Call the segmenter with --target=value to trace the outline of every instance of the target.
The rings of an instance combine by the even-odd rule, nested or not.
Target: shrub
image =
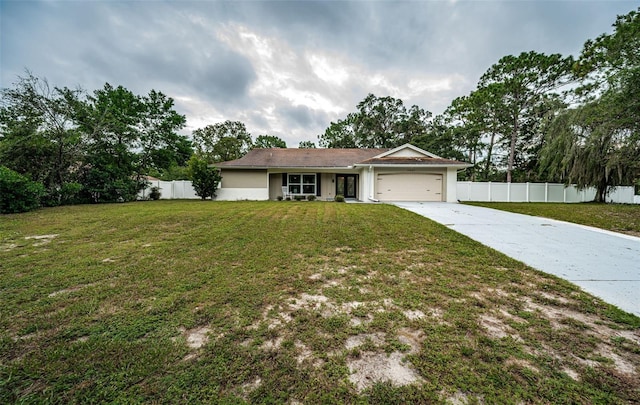
[[[149,199],[154,200],[159,200],[161,196],[161,194],[158,187],[154,186],[155,187],[151,187],[149,195]]]
[[[277,195],[277,200],[280,201],[284,200],[283,199],[283,196],[279,195],[278,197]]]
[[[81,194],[84,202],[99,203],[113,202],[136,201],[139,192],[147,187],[148,183],[142,178],[133,178],[116,167],[109,167],[103,168],[95,167],[91,167],[83,173],[81,181],[83,186]]]
[[[28,178],[4,166],[0,166],[0,213],[13,213],[26,212],[37,208],[41,205],[40,200],[44,195],[45,191],[44,187],[41,183],[32,181]]]
[[[314,195],[308,195],[307,198],[308,201],[314,201],[316,200],[316,196]]]
[[[305,197],[301,195],[295,195],[294,198],[297,201],[302,201]]]
[[[345,202],[345,199],[343,195],[337,194],[339,195],[336,195],[334,200],[337,202]]]
[[[218,186],[222,178],[218,170],[214,167],[209,167],[207,161],[200,159],[194,156],[189,161],[189,172],[196,195],[200,196],[204,200],[210,197],[215,198]]]
[[[47,195],[41,199],[43,205],[52,207],[53,206],[79,204],[85,202],[82,197],[83,186],[79,183],[73,182],[63,184],[59,187],[53,190],[48,191]]]
[[[59,192],[60,194],[60,205],[67,205],[78,204],[82,202],[81,195],[83,188],[82,184],[75,182],[70,182],[62,185]]]

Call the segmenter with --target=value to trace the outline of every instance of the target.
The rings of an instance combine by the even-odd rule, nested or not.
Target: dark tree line
[[[135,199],[138,192],[145,185],[144,176],[152,170],[160,170],[175,166],[185,165],[192,152],[190,141],[177,133],[185,125],[186,119],[174,110],[172,99],[153,89],[148,95],[138,96],[121,86],[115,87],[108,84],[90,94],[76,89],[52,87],[44,80],[27,73],[26,77],[20,77],[12,88],[2,90],[2,103],[0,107],[0,164],[44,186],[43,204],[51,206],[70,203],[128,201]]]
[[[173,99],[153,89],[145,96],[136,95],[122,86],[114,87],[108,83],[102,88],[89,93],[76,89],[51,87],[47,81],[28,73],[19,78],[12,88],[3,89],[1,93],[0,118],[0,187],[4,191],[2,200],[29,199],[29,204],[17,204],[11,209],[7,208],[2,212],[21,211],[41,205],[52,206],[65,204],[128,201],[136,199],[140,191],[147,186],[146,176],[151,175],[165,180],[192,179],[202,198],[214,197],[220,177],[216,170],[207,166],[213,163],[239,158],[252,148],[286,147],[286,143],[276,136],[259,135],[254,142],[242,122],[227,121],[196,130],[192,133],[193,143],[188,137],[177,133],[186,125],[186,117],[175,112]],[[10,194],[8,190],[14,187],[19,183],[26,193]]]

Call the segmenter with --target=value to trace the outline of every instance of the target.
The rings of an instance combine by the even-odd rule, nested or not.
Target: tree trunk
[[[512,135],[511,139],[509,156],[508,160],[507,177],[507,183],[511,183],[512,179],[512,171],[514,162],[515,146],[515,139],[516,137],[515,132]]]
[[[596,202],[601,203],[605,203],[606,201],[606,197],[608,186],[606,178],[602,178],[598,183],[596,187],[595,203]]]
[[[495,134],[496,133],[492,132],[488,149],[487,159],[484,172],[485,181],[488,180],[489,176],[489,170],[491,162],[492,152],[492,151],[494,144],[495,138]]]

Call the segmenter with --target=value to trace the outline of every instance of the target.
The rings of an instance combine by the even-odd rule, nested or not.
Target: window
[[[290,194],[316,194],[316,173],[310,174],[288,174],[288,189]]]

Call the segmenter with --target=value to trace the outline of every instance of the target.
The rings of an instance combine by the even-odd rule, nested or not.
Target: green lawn
[[[640,401],[640,319],[611,307],[562,280],[540,273],[435,223],[393,206],[318,202],[234,202],[162,201],[141,203],[63,207],[0,217],[0,403],[76,403],[99,402],[128,403],[432,403],[451,401],[495,403],[628,403]]]
[[[585,225],[596,227],[607,230],[640,236],[640,205],[583,203],[575,204],[553,203],[535,203],[465,202],[465,204],[480,206],[518,213],[555,219]]]

